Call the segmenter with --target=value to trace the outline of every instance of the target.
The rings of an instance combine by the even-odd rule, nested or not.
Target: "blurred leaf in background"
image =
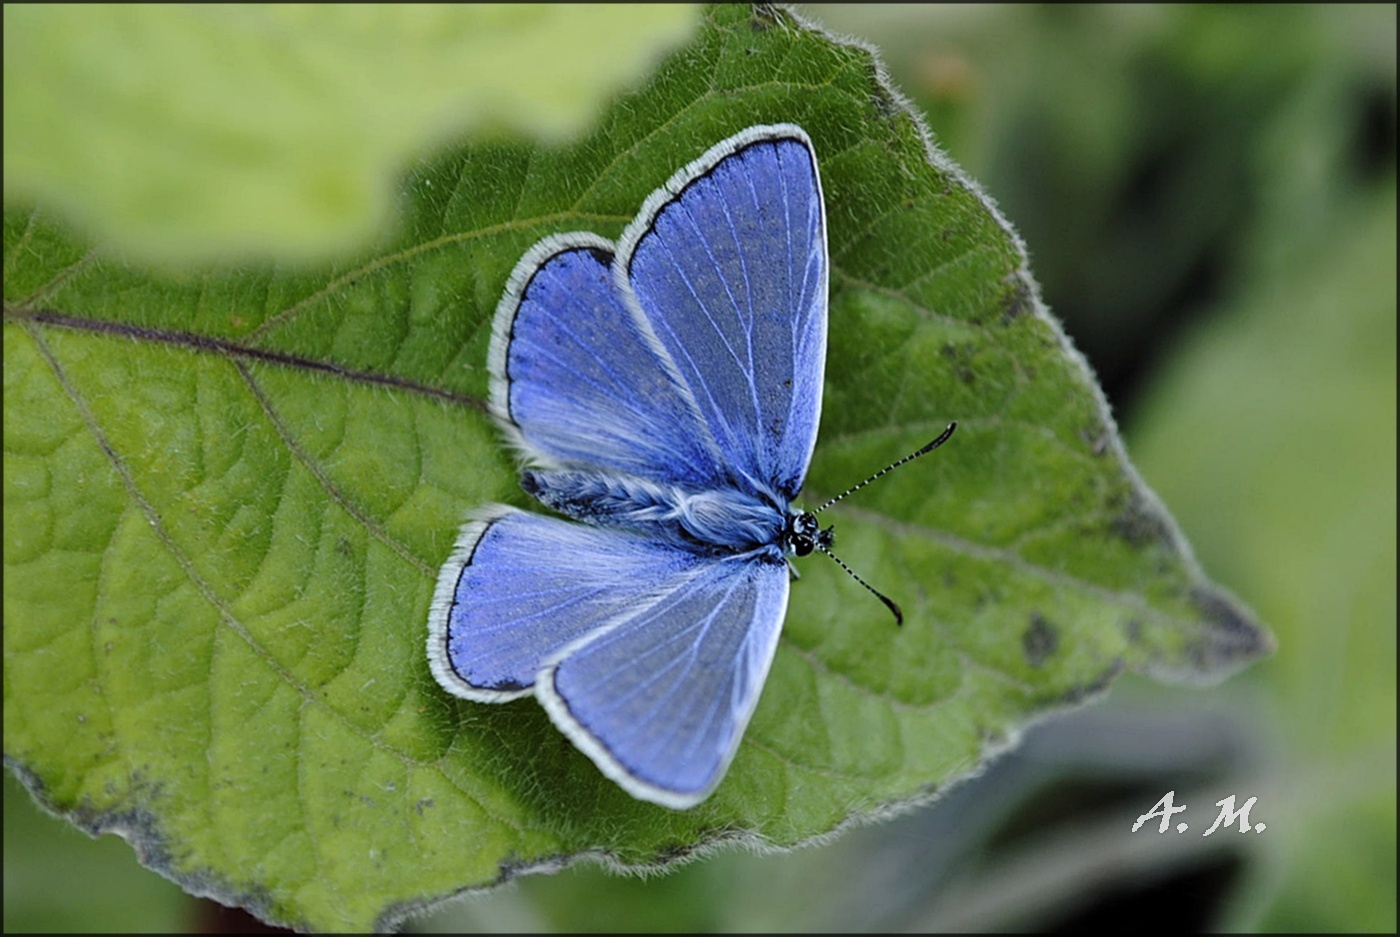
[[[929,808],[849,834],[833,845],[775,858],[722,854],[663,878],[636,882],[580,867],[465,902],[414,923],[417,928],[504,930],[1035,929],[1108,920],[1114,894],[1140,898],[1150,884],[1197,927],[1394,929],[1394,11],[1320,8],[1223,12],[1196,8],[1033,8],[889,10],[865,5],[814,15],[885,46],[899,83],[926,108],[942,144],[995,194],[1026,237],[1048,297],[1127,409],[1146,475],[1181,515],[1207,566],[1280,628],[1281,654],[1252,677],[1198,697],[1127,680],[1110,704],[1031,730],[1029,744]],[[138,869],[119,843],[111,861],[152,881],[150,916],[119,917],[99,903],[90,919],[21,917],[38,869],[97,853],[71,830],[17,842],[34,824],[10,824],[14,781],[6,777],[6,926],[55,929],[168,928],[183,896]],[[1243,847],[1214,836],[1201,856],[1171,856],[1172,849],[1125,832],[1164,792],[1168,777],[1208,790],[1256,784],[1270,827]]]
[[[689,4],[235,5],[9,5],[4,8],[4,199],[37,200],[90,230],[106,248],[140,260],[222,262],[239,259],[305,262],[361,248],[389,225],[397,181],[407,167],[463,132],[510,130],[555,140],[584,129],[609,97],[645,76],[664,52],[694,32],[698,8]]]

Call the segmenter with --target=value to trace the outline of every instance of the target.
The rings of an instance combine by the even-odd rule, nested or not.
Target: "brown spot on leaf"
[[[1026,661],[1033,667],[1041,667],[1057,650],[1059,641],[1058,628],[1038,612],[1032,612],[1029,625],[1022,637],[1023,651]]]

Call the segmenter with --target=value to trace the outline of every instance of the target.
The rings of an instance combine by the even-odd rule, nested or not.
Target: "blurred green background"
[[[418,931],[1029,930],[1140,927],[1145,910],[1161,928],[1314,931],[1396,930],[1396,13],[1395,6],[1185,7],[936,7],[866,4],[799,7],[810,19],[879,46],[896,84],[926,116],[937,142],[990,192],[1025,239],[1046,300],[1100,376],[1136,465],[1182,525],[1208,574],[1252,606],[1278,637],[1278,654],[1216,688],[1165,686],[1129,674],[1102,703],[1029,729],[1021,747],[932,805],[788,855],[719,854],[645,882],[582,866],[464,899],[409,924]],[[162,931],[240,929],[251,923],[192,898],[138,865],[129,847],[112,836],[96,841],[40,813],[7,771],[5,781],[5,930]],[[1184,835],[1130,827],[1171,789],[1193,828]],[[1200,836],[1230,794],[1266,829]]]

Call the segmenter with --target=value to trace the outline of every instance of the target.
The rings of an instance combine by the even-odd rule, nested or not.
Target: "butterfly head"
[[[783,537],[783,546],[797,556],[806,556],[818,549],[825,551],[834,543],[834,532],[832,527],[821,529],[815,514],[811,512],[794,512],[789,514]]]
[[[957,423],[951,423],[943,433],[924,447],[893,463],[811,511],[792,510],[788,515],[781,542],[784,549],[800,557],[819,551],[827,555],[855,580],[882,601],[894,615],[898,625],[903,623],[903,613],[896,603],[864,580],[830,550],[834,540],[834,528],[822,529],[815,515],[864,487],[893,469],[933,451],[948,439],[956,428]]]

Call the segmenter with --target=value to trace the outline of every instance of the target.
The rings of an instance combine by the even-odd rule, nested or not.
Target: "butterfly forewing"
[[[556,722],[615,780],[639,797],[676,808],[689,807],[704,798],[721,779],[755,708],[773,656],[786,607],[789,587],[786,565],[780,562],[748,562],[733,559],[710,564],[698,575],[682,582],[663,598],[602,633],[584,639],[541,679],[540,696]]]

